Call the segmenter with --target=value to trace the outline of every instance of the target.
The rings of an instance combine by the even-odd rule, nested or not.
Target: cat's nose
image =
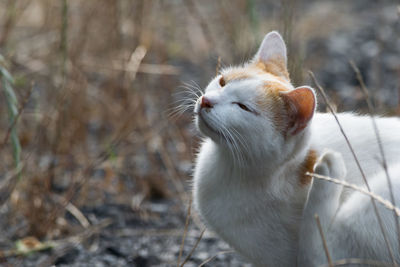
[[[200,107],[203,108],[212,108],[213,106],[213,105],[209,98],[208,98],[204,96],[202,96],[201,101]]]

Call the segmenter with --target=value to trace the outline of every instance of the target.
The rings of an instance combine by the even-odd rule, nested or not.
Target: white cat
[[[255,57],[249,62],[241,66],[224,69],[207,87],[203,96],[198,99],[195,108],[195,121],[198,128],[205,137],[198,155],[194,175],[194,204],[207,225],[242,255],[256,266],[295,266],[299,251],[305,252],[304,248],[299,248],[300,231],[303,218],[303,211],[313,182],[305,173],[312,170],[317,160],[326,149],[336,150],[342,153],[347,169],[346,181],[361,184],[361,177],[338,126],[329,114],[314,114],[316,103],[314,91],[310,87],[304,86],[295,89],[290,82],[286,66],[286,47],[280,35],[276,31],[266,35]],[[350,114],[339,114],[339,118],[354,147],[368,178],[382,169],[377,159],[379,152],[370,118],[357,116]],[[389,165],[400,160],[400,120],[396,118],[381,118],[377,120]],[[373,223],[362,220],[352,227],[372,227]],[[370,201],[366,199],[364,203],[355,203],[355,208],[363,204],[369,207]],[[338,243],[346,251],[347,242]],[[378,241],[379,228],[373,230]],[[371,211],[366,217],[372,220],[373,215]],[[385,245],[378,242],[372,245],[383,247]],[[318,236],[311,240],[303,240],[307,245]],[[395,238],[392,227],[390,237]]]

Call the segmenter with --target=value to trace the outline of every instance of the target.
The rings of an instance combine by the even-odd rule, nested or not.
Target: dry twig
[[[215,259],[217,256],[225,254],[234,253],[234,251],[233,250],[229,250],[227,251],[221,251],[211,257],[210,257],[201,263],[198,267],[201,267]]]
[[[89,221],[87,219],[84,215],[76,206],[71,203],[68,203],[66,207],[66,210],[70,212],[79,222],[84,228],[88,228],[90,225]]]
[[[39,242],[35,239],[31,238],[25,238],[24,240],[36,242],[32,248],[23,249],[19,248],[4,251],[0,251],[0,259],[22,255],[33,252],[39,251],[50,248],[54,250],[53,254],[37,265],[42,266],[51,266],[56,260],[64,255],[73,248],[80,244],[112,223],[112,220],[106,219],[99,223],[90,227],[86,229],[82,232],[64,239],[56,240],[51,240],[43,242]]]
[[[180,266],[181,267],[182,267],[188,262],[198,245],[201,240],[206,229],[205,227],[201,232],[200,235],[197,240],[195,244],[189,253],[186,257],[183,262]]]
[[[9,126],[6,133],[0,146],[0,150],[3,149],[7,142],[10,136],[12,130],[18,121],[29,100],[31,96],[33,88],[33,86],[31,86],[28,92],[24,98],[22,104],[19,108],[16,116],[12,122]]]
[[[218,56],[216,68],[216,76],[219,75],[221,66],[221,58],[222,57]]]
[[[62,240],[52,241],[54,251],[51,256],[41,261],[37,266],[52,266],[55,261],[66,254],[72,249],[76,247],[80,244],[111,224],[113,220],[106,219],[101,222],[86,229],[82,232],[76,235],[67,238]]]
[[[135,73],[140,73],[160,75],[180,75],[180,70],[177,66],[162,64],[157,64],[141,63],[139,67],[131,65],[124,65],[124,62],[118,61],[111,61],[111,65],[103,64],[88,59],[79,63],[83,65],[93,69],[94,70],[104,69],[121,71],[125,71]]]
[[[182,0],[183,3],[186,7],[191,17],[193,17],[199,24],[202,30],[207,41],[212,47],[216,47],[216,42],[213,36],[211,28],[209,24],[208,22],[207,24],[207,19],[205,19],[196,5],[196,1],[190,0]]]
[[[184,246],[186,235],[187,235],[188,227],[190,219],[191,210],[192,202],[192,197],[190,197],[188,206],[186,218],[184,230],[182,237],[181,245],[180,247],[179,254],[178,258],[177,265],[179,267],[181,259]]]
[[[18,167],[6,174],[4,178],[0,181],[0,207],[7,201],[14,189],[17,183],[18,177],[22,169],[24,164],[22,162]]]
[[[132,74],[126,78],[125,85],[128,89],[131,81],[135,80],[138,70],[141,64],[143,59],[147,53],[147,49],[143,46],[138,46],[132,53],[128,62],[127,62],[125,67],[127,72],[128,70]]]
[[[328,248],[327,244],[322,228],[319,218],[320,217],[316,214],[314,215],[317,225],[322,241],[325,254],[326,255],[329,266],[329,267],[333,267],[332,259],[331,258]]]
[[[394,214],[398,217],[400,217],[400,209],[396,206],[393,205],[390,201],[386,200],[380,196],[373,193],[373,192],[366,190],[365,189],[354,184],[352,184],[342,180],[336,179],[326,176],[314,173],[307,172],[306,175],[312,176],[312,177],[330,182],[332,182],[336,184],[346,186],[344,187],[350,188],[366,195],[372,198],[381,204],[386,208],[394,212]]]

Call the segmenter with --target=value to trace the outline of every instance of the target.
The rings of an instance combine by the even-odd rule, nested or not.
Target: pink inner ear
[[[277,76],[281,76],[287,80],[289,80],[289,75],[287,69],[287,57],[286,46],[281,36],[278,32],[273,31],[269,33],[265,36],[255,57],[255,62],[261,63],[263,67],[262,69],[267,72],[271,73]]]
[[[315,97],[314,93],[311,88],[307,87],[299,87],[294,90],[286,92],[282,92],[281,95],[287,106],[290,121],[288,125],[288,132],[294,135],[298,133],[307,126],[308,123],[311,119],[314,113],[315,107]]]

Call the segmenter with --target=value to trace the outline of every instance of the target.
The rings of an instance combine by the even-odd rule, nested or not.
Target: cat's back
[[[337,115],[340,123],[354,150],[367,177],[368,178],[382,169],[381,156],[378,143],[372,121],[371,116],[360,116],[349,113],[338,113]],[[341,152],[345,161],[348,172],[347,180],[358,184],[362,182],[360,172],[343,135],[335,119],[331,114],[323,113],[316,113],[312,125],[312,142],[311,146],[319,153],[323,153],[324,150],[329,149],[335,150]],[[376,117],[377,128],[382,141],[385,154],[388,163],[400,162],[400,118],[396,117]]]

